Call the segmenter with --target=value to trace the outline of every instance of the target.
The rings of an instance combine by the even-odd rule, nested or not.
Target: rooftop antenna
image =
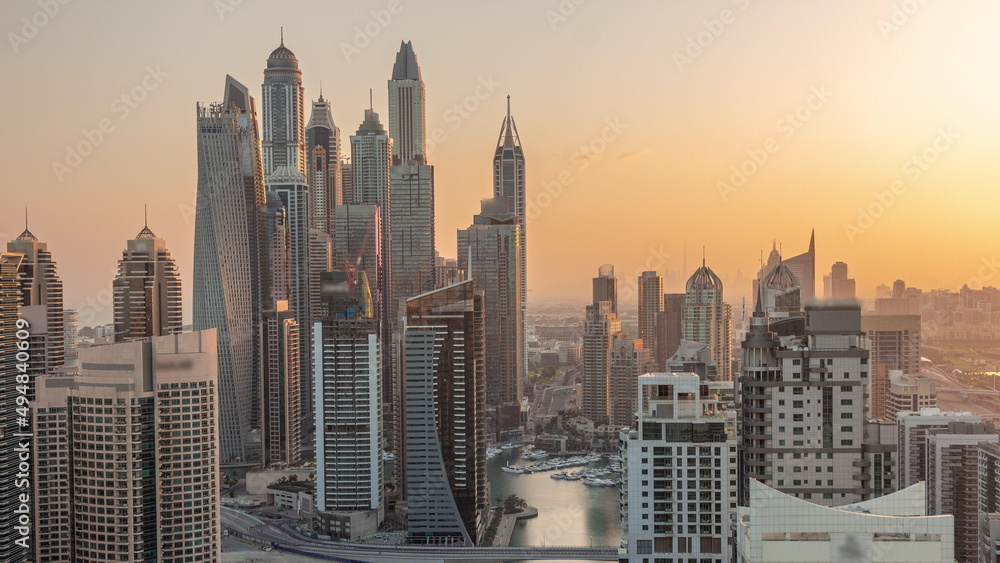
[[[25,211],[25,229],[27,232],[28,228],[28,209],[26,206]]]
[[[707,266],[706,265],[706,248],[707,247],[703,246],[703,267]]]
[[[370,87],[370,110],[373,111],[373,91]]]
[[[322,85],[322,81],[320,81],[320,95],[319,97],[321,101],[323,98],[323,92]]]
[[[510,96],[508,93],[507,98],[507,117],[509,123],[511,115],[510,102]]]
[[[281,45],[283,46],[283,27],[284,26],[280,27],[280,41]]]
[[[148,205],[144,203],[144,228],[148,228]]]

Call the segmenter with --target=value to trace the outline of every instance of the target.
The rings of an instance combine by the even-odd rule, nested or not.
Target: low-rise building
[[[817,563],[855,561],[878,561],[884,563],[954,563],[953,516],[924,516],[925,490],[923,482],[881,498],[838,507],[825,507],[791,496],[751,479],[749,485],[749,506],[738,508],[737,531],[737,561],[741,563],[776,562]]]

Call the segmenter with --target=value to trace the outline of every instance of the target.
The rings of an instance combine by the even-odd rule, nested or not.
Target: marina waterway
[[[533,464],[539,461],[526,461],[521,458],[522,449],[504,451],[488,462],[488,475],[493,501],[514,494],[526,500],[529,505],[538,508],[538,517],[518,522],[511,541],[511,546],[618,546],[621,539],[621,525],[619,519],[619,487],[585,486],[582,480],[573,481],[550,478],[556,471],[520,474],[504,472],[501,468],[508,464]],[[611,463],[606,459],[585,466],[562,470],[568,472],[601,467]]]

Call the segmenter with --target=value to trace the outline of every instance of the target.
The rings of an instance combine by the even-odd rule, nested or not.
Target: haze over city
[[[372,90],[374,111],[386,113],[386,76],[401,39],[414,42],[428,89],[428,151],[437,169],[437,238],[442,256],[454,256],[455,233],[491,190],[490,158],[509,94],[529,165],[527,192],[532,239],[528,256],[530,299],[585,300],[598,265],[611,261],[624,281],[645,269],[682,270],[685,242],[689,276],[705,248],[709,265],[729,282],[726,296],[750,295],[749,282],[775,237],[787,256],[804,252],[814,227],[820,268],[839,259],[851,264],[860,297],[872,297],[875,286],[903,276],[912,287],[953,289],[995,275],[994,211],[1000,203],[997,193],[1000,105],[995,104],[1000,56],[994,25],[1000,6],[991,2],[965,3],[961,11],[943,3],[914,4],[906,13],[893,3],[654,2],[619,4],[566,2],[440,3],[359,3],[293,2],[278,12],[264,2],[68,3],[31,35],[22,27],[40,7],[32,2],[5,2],[0,9],[10,47],[0,51],[0,60],[11,78],[4,89],[0,114],[10,132],[0,142],[6,204],[0,214],[5,240],[21,231],[26,206],[32,231],[58,250],[68,306],[80,305],[109,287],[123,242],[141,227],[143,204],[149,205],[149,227],[167,241],[185,279],[191,276],[197,170],[194,123],[195,102],[216,99],[227,73],[251,87],[261,82],[261,62],[279,41],[279,26],[302,64],[306,99],[330,98],[335,120],[346,136],[361,122]],[[85,156],[69,156],[107,118],[112,126]],[[733,285],[739,271],[747,287]]]

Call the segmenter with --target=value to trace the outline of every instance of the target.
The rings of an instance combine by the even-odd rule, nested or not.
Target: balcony
[[[871,466],[871,461],[862,459],[854,459],[851,465],[855,467],[866,468]]]

